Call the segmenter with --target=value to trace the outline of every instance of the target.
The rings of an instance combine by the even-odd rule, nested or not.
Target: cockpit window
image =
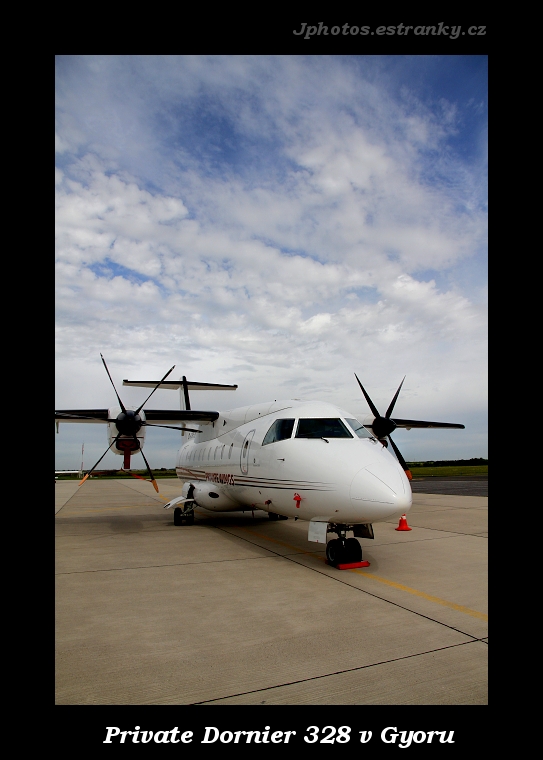
[[[374,437],[372,433],[365,428],[358,420],[354,419],[346,419],[347,422],[359,438],[370,438]]]
[[[296,438],[352,438],[352,435],[344,424],[340,419],[326,418],[318,418],[316,419],[300,419],[296,434]]]
[[[294,425],[294,419],[277,419],[272,425],[268,431],[263,441],[262,445],[266,445],[274,442],[291,438]]]

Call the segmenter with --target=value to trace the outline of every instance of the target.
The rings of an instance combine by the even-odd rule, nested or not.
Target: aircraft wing
[[[426,421],[392,418],[397,428],[443,428],[466,429],[463,424],[450,423]]]
[[[86,409],[82,410],[55,410],[55,422],[61,422],[86,423],[107,423],[109,416],[109,409]]]
[[[180,422],[187,422],[199,424],[209,424],[215,421],[219,416],[219,412],[215,411],[180,410],[153,410],[143,409],[145,416],[146,422],[158,425],[178,424]],[[109,418],[109,409],[85,409],[83,410],[55,410],[55,422],[88,423],[107,423]]]
[[[216,411],[177,410],[150,410],[144,409],[146,421],[155,424],[172,424],[182,422],[188,422],[200,424],[209,424],[218,419],[220,413]]]

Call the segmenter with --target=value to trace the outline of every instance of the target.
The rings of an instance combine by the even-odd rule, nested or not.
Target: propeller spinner
[[[401,453],[391,437],[391,433],[398,427],[409,428],[431,428],[464,429],[464,424],[429,421],[405,419],[396,418],[392,420],[391,416],[393,409],[405,379],[404,377],[387,410],[383,418],[380,414],[362,385],[355,373],[355,376],[362,391],[374,416],[374,420],[370,427],[371,427],[376,437],[380,440],[383,445],[387,446],[387,437],[397,457],[409,480],[412,480],[412,475]]]
[[[384,417],[382,417],[375,406],[355,373],[355,376],[372,412],[375,417],[371,427],[376,437],[386,446],[387,444],[387,436],[401,466],[404,470],[409,480],[412,480],[412,474],[400,451],[392,439],[390,434],[396,429],[397,425],[390,417],[404,381],[404,377],[387,410]]]

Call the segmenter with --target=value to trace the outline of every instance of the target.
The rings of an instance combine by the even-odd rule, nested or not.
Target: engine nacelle
[[[193,498],[197,505],[211,511],[235,511],[241,509],[240,505],[231,498],[225,494],[217,484],[210,482],[201,483],[200,482],[192,484],[185,483],[182,490],[183,495],[190,495]],[[190,489],[191,485],[193,486],[192,494]],[[186,488],[186,494],[184,492]]]
[[[112,452],[119,455],[124,455],[127,448],[132,454],[136,454],[143,448],[146,428],[143,426],[136,432],[136,442],[133,436],[122,435],[117,442],[115,446],[112,447],[113,442],[120,433],[115,423],[111,422],[107,424],[108,440],[109,445]],[[122,410],[118,407],[116,408],[109,408],[108,413],[109,419],[116,419]],[[140,418],[144,422],[146,417],[142,409],[139,413]],[[135,410],[135,407],[124,407],[128,409]]]

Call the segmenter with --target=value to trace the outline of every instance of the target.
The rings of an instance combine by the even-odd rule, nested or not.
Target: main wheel
[[[345,543],[345,550],[347,559],[344,561],[351,563],[358,562],[362,562],[362,549],[360,544],[356,538],[348,538]]]
[[[177,526],[181,526],[183,520],[182,515],[182,511],[180,507],[176,507],[174,510],[174,525]]]
[[[326,554],[329,564],[336,566],[342,563],[344,555],[344,548],[341,541],[338,539],[333,539],[327,543],[326,550]]]
[[[279,519],[279,515],[277,514],[272,512],[268,512],[268,516],[270,520],[275,521]]]

